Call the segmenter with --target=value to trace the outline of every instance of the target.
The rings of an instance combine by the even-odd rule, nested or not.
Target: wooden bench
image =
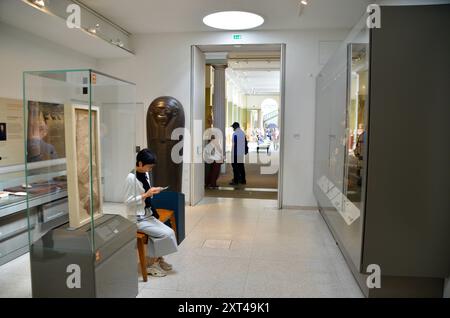
[[[146,251],[145,244],[148,244],[148,235],[142,232],[137,231],[136,237],[137,241],[137,247],[140,265],[142,275],[144,282],[147,282],[147,266]],[[159,220],[163,223],[170,221],[171,227],[175,233],[177,233],[176,222],[174,211],[170,210],[162,209],[157,209],[159,216]]]
[[[259,149],[266,149],[267,153],[269,153],[270,145],[270,144],[263,143],[263,144],[258,145],[257,148],[257,153],[259,153]]]

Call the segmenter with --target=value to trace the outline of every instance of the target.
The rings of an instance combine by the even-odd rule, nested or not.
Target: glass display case
[[[369,31],[363,18],[356,26],[343,44],[322,70],[317,79],[316,141],[315,151],[314,192],[324,215],[345,246],[348,253],[357,269],[360,269],[363,238],[364,198],[363,193],[364,163],[363,159],[365,150],[364,131],[368,110],[368,65]]]
[[[124,183],[128,174],[135,166],[136,137],[135,124],[136,118],[135,85],[92,70],[64,70],[60,71],[45,71],[25,72],[23,79],[23,93],[25,173],[23,183],[7,190],[14,192],[25,192],[28,215],[33,297],[51,297],[55,295],[71,297],[86,297],[133,296],[137,282],[135,243],[136,225],[126,219],[127,209],[124,204]],[[45,224],[64,215],[67,222],[61,226],[49,227],[47,233],[32,231],[34,208],[38,207],[38,223]],[[84,275],[81,279],[88,280],[81,288],[67,288],[66,283],[69,267],[74,264]],[[119,280],[115,281],[113,273],[120,268],[124,268]],[[111,294],[114,283],[120,284],[119,294]],[[50,277],[55,281],[54,286],[48,286],[44,281]]]
[[[450,221],[448,193],[449,185],[448,172],[448,146],[444,150],[440,145],[447,144],[449,110],[447,89],[450,73],[430,70],[442,70],[448,66],[449,45],[442,46],[441,30],[448,30],[450,5],[430,5],[426,6],[380,6],[383,27],[370,29],[366,24],[367,16],[363,16],[318,75],[316,90],[315,155],[313,188],[321,214],[324,218],[363,292],[367,297],[442,297],[444,279],[450,275]],[[366,282],[374,267],[379,268],[380,289]],[[411,19],[422,22],[412,25],[403,23]],[[432,58],[424,58],[430,51],[434,52]],[[414,41],[406,40],[414,33]]]
[[[23,161],[23,119],[22,104],[21,100],[17,100],[0,98],[0,265],[1,265],[25,253],[28,249],[28,220],[26,214],[26,202],[22,188],[20,193],[12,193],[8,191],[9,188],[19,186],[25,183],[25,175]],[[34,217],[31,221],[30,227],[33,227],[36,222]]]

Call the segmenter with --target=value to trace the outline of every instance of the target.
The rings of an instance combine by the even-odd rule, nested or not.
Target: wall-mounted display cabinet
[[[365,16],[355,27],[350,35],[318,75],[316,89],[316,123],[314,191],[322,214],[366,296],[373,297],[395,297],[422,296],[443,297],[444,278],[450,276],[450,223],[449,134],[450,43],[447,38],[450,27],[450,5],[431,5],[427,6],[381,6],[381,28],[368,29]],[[381,288],[368,288],[366,279],[373,271],[371,265],[378,265],[381,272]]]

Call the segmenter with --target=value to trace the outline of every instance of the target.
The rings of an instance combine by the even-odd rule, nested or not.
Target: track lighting
[[[96,34],[98,29],[100,28],[100,25],[98,24],[96,24],[95,27],[92,27],[88,29],[88,33],[89,32],[92,34]]]
[[[40,8],[44,8],[45,6],[45,1],[43,0],[29,0],[30,3]]]
[[[298,10],[298,15],[301,16],[305,7],[309,4],[309,1],[307,0],[301,0],[298,4],[299,12]]]

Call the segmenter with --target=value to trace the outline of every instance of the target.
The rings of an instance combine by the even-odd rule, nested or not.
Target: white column
[[[263,114],[261,109],[258,109],[258,126],[259,128],[263,127]]]
[[[214,120],[213,122],[214,128],[217,128],[221,130],[223,134],[223,138],[222,142],[224,154],[225,152],[225,133],[226,111],[226,82],[225,71],[228,65],[213,65],[214,69],[214,89],[213,108]]]

